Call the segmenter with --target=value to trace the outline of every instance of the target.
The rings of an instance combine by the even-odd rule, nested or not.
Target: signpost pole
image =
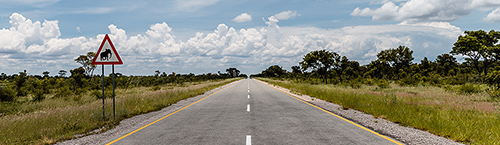
[[[105,102],[105,98],[104,94],[105,96],[104,87],[104,65],[102,65],[102,76],[101,74],[102,80],[102,92],[103,106],[102,104],[103,112],[103,121],[105,121],[105,110],[104,106]]]
[[[114,69],[114,63],[112,66],[112,76],[113,90],[113,119],[115,119],[115,78],[114,80],[115,76]]]

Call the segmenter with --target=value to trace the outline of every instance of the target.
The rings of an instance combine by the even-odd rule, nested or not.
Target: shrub
[[[355,81],[351,81],[350,85],[352,88],[357,89],[361,87],[361,84],[359,82]]]
[[[0,87],[0,101],[13,101],[15,96],[16,95],[14,90],[8,87]]]
[[[375,84],[375,80],[374,80],[370,78],[364,80],[364,84],[369,85],[370,86]]]
[[[70,90],[68,86],[64,86],[60,88],[56,91],[56,93],[54,97],[59,98],[64,98],[69,96],[73,94]]]
[[[35,90],[33,93],[34,96],[33,101],[37,101],[38,102],[42,101],[44,98],[45,100],[45,98],[44,94],[42,90]]]
[[[467,83],[466,84],[459,86],[457,91],[459,92],[457,93],[464,94],[468,94],[477,93],[481,91],[481,88],[480,87],[473,84]]]
[[[157,85],[152,87],[152,91],[156,91],[161,89],[161,87]]]
[[[390,85],[388,81],[381,79],[377,82],[377,86],[382,89],[389,88],[390,88]]]

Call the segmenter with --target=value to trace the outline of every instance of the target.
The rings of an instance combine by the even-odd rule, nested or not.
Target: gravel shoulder
[[[439,145],[461,145],[461,143],[456,142],[443,137],[432,134],[428,132],[413,128],[401,126],[397,124],[384,119],[379,118],[375,118],[371,115],[352,109],[344,110],[342,106],[322,100],[311,97],[307,95],[298,95],[291,92],[287,89],[260,81],[261,82],[269,86],[277,89],[315,105],[359,124],[374,131],[397,140],[405,144],[410,144],[408,145],[416,144]]]
[[[372,116],[359,111],[350,109],[348,110],[343,110],[342,106],[328,102],[305,95],[298,95],[290,92],[290,90],[277,86],[272,85],[265,82],[259,81],[269,86],[280,90],[324,109],[334,113],[359,124],[384,135],[388,136],[401,142],[407,144],[461,144],[440,136],[435,135],[425,131],[408,127],[401,126],[395,123],[379,118],[375,118]],[[102,133],[85,136],[78,138],[57,143],[63,145],[67,144],[76,145],[99,144],[103,144],[111,140],[119,137],[140,127],[148,124],[179,109],[205,97],[221,89],[238,82],[236,81],[207,92],[201,95],[183,100],[161,110],[145,114],[135,116],[121,121],[119,125],[112,129],[106,131]],[[98,132],[101,130],[96,130],[92,132]]]

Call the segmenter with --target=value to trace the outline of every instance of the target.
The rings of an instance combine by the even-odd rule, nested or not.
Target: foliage
[[[326,84],[327,82],[328,72],[332,69],[337,70],[340,66],[340,55],[334,52],[332,52],[325,50],[318,50],[310,52],[304,56],[303,61],[299,62],[301,66],[304,71],[310,69],[315,72],[319,74],[317,75],[323,76],[323,80]]]
[[[458,93],[463,94],[468,94],[477,93],[481,91],[481,88],[478,86],[473,84],[467,83],[463,85],[460,85],[458,88]]]
[[[459,36],[457,41],[454,45],[450,53],[455,55],[460,54],[468,57],[467,61],[471,61],[479,75],[483,72],[486,74],[492,61],[500,57],[499,49],[496,45],[500,36],[500,32],[492,30],[489,32],[482,30],[476,31],[465,31],[463,35]],[[484,60],[482,67],[480,64],[480,59]]]
[[[96,54],[93,52],[89,52],[85,55],[81,55],[74,60],[75,61],[80,64],[82,65],[82,67],[84,70],[85,75],[92,76],[93,76],[93,71],[95,70],[96,66],[91,64]]]
[[[283,77],[286,75],[287,71],[282,68],[282,67],[278,65],[275,65],[268,67],[266,70],[262,71],[262,77],[274,77],[278,78]]]

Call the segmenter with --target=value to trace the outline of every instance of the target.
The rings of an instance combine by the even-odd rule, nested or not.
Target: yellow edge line
[[[327,113],[343,120],[347,122],[365,130],[376,135],[388,140],[394,143],[399,145],[403,145],[403,144],[392,139],[386,136],[380,134],[370,129],[364,127],[358,124],[346,119],[331,112],[321,108],[317,106],[307,102],[303,100],[288,94],[288,93],[282,91],[277,89],[278,88],[272,87],[268,85],[270,87],[284,94],[302,102],[320,110],[321,110]],[[261,83],[265,84],[262,82],[261,82]]]
[[[186,106],[180,109],[165,116],[146,125],[141,127],[141,128],[135,130],[121,137],[106,144],[106,145],[110,145],[116,142],[133,134],[145,128],[162,120],[172,115],[197,103],[220,92],[225,89],[230,87],[236,84],[235,82],[234,84],[232,84],[207,96],[201,99]]]

